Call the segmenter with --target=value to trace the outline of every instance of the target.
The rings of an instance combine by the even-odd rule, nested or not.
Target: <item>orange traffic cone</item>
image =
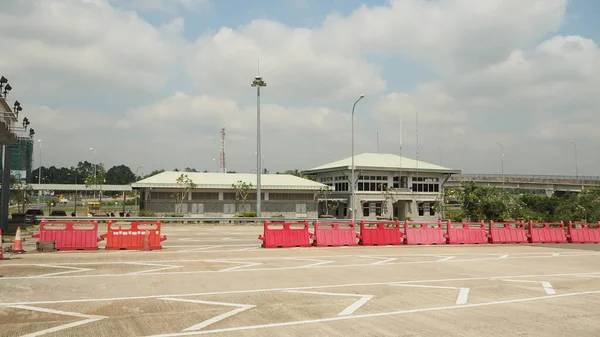
[[[0,260],[5,260],[4,256],[3,255],[3,250],[2,245],[3,241],[2,236],[2,231],[0,228]]]
[[[150,236],[149,231],[146,231],[144,235],[142,250],[143,251],[151,251]]]
[[[25,250],[23,250],[21,235],[21,229],[19,225],[17,228],[17,230],[13,244],[12,248],[10,251],[10,252],[15,253],[25,253]]]

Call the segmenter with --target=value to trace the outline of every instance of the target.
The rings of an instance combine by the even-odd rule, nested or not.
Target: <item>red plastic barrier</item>
[[[57,221],[49,222],[42,218],[39,228],[39,233],[31,236],[41,242],[55,242],[57,250],[67,251],[80,250],[98,250],[98,242],[104,239],[98,236],[98,225],[97,221],[89,222],[65,222]]]
[[[374,222],[360,221],[360,227],[359,244],[364,246],[401,245],[403,244],[402,234],[400,230],[400,221],[378,221]]]
[[[510,243],[515,244],[524,243],[528,243],[528,237],[525,228],[524,222],[517,222],[495,223],[492,221],[490,221],[489,229],[491,242],[495,244],[501,244]]]
[[[258,239],[263,241],[262,247],[267,248],[290,247],[310,247],[310,235],[308,231],[309,224],[307,220],[299,222],[272,222],[267,220],[264,224],[264,235],[259,235]],[[292,226],[297,227],[301,228],[292,228]]]
[[[100,236],[107,240],[105,250],[141,250],[143,247],[144,236],[146,231],[149,231],[150,243],[150,249],[155,250],[162,249],[161,242],[167,239],[166,235],[161,236],[161,225],[160,221],[152,222],[117,222],[109,221],[107,227],[107,233]]]
[[[600,243],[600,221],[596,224],[590,223],[574,223],[569,220],[568,227],[568,235],[567,235],[569,243]]]
[[[404,236],[406,244],[411,245],[421,245],[444,244],[447,242],[447,237],[444,233],[441,220],[440,221],[427,223],[410,223],[409,221],[405,221],[404,228]]]
[[[567,243],[567,234],[565,231],[565,227],[563,222],[557,223],[535,223],[531,221],[529,223],[529,232],[528,236],[531,243]]]
[[[314,226],[314,232],[311,236],[313,240],[313,246],[321,247],[334,246],[354,246],[358,245],[357,241],[358,235],[356,231],[355,223],[353,221],[349,223],[339,222],[323,222],[315,221]]]
[[[467,222],[461,223],[451,223],[449,220],[447,225],[448,241],[449,244],[488,244],[488,236],[485,230],[485,225],[484,221],[471,223]]]

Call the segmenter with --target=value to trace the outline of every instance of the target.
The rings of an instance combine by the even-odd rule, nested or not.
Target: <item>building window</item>
[[[302,214],[307,213],[307,205],[305,204],[296,204],[296,213],[298,213]]]
[[[376,216],[381,216],[382,214],[382,202],[376,202],[375,205],[375,210]]]
[[[368,217],[370,214],[370,204],[368,203],[363,203],[362,205],[363,211],[363,215],[364,217]]]
[[[429,211],[429,215],[431,216],[435,216],[435,211],[434,204],[430,204]]]
[[[424,214],[424,205],[423,203],[419,203],[418,206],[418,214],[419,216],[423,216]]]
[[[235,214],[236,212],[236,205],[234,204],[224,204],[223,213],[226,214]]]
[[[218,192],[192,192],[192,200],[218,200],[219,196]]]
[[[336,182],[334,186],[336,192],[337,191],[349,191],[349,184],[348,182],[344,182],[340,183],[341,182]]]

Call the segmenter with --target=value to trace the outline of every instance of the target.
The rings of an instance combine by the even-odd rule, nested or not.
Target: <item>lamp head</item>
[[[360,99],[364,98],[365,96],[366,95],[362,94],[360,95]]]

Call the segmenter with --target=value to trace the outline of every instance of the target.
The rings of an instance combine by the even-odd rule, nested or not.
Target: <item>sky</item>
[[[400,0],[378,1],[336,0],[245,1],[241,0],[15,0],[3,4],[0,14],[0,42],[4,47],[0,57],[0,75],[7,77],[13,89],[7,100],[19,100],[42,145],[42,165],[73,166],[84,160],[101,162],[108,166],[125,164],[144,174],[156,169],[193,168],[212,171],[219,169],[220,129],[226,127],[226,170],[251,173],[256,166],[256,89],[249,86],[258,72],[268,84],[261,92],[262,163],[270,172],[310,168],[351,156],[352,106],[362,93],[366,96],[356,104],[354,119],[355,153],[373,152],[394,153],[470,173],[500,173],[503,158],[505,174],[560,174],[599,175],[600,107],[600,19],[600,2],[593,0]],[[37,143],[33,167],[40,165]]]

